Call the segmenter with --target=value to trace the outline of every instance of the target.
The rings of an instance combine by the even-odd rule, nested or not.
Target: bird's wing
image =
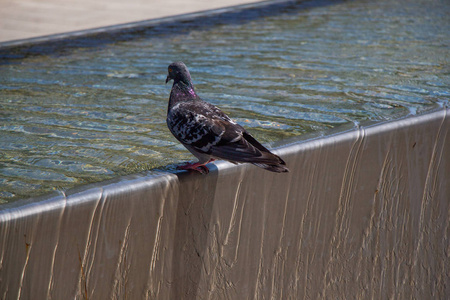
[[[222,139],[221,142],[211,148],[211,155],[225,159],[237,162],[249,162],[253,163],[276,164],[284,164],[284,162],[277,156],[273,154],[267,149],[254,139],[251,135],[244,131],[239,139],[233,141],[229,141]]]
[[[244,130],[241,126],[235,123],[216,107],[208,103],[201,101],[191,101],[189,102],[183,102],[176,105],[170,110],[167,119],[168,127],[177,139],[184,144],[189,145],[199,152],[210,153],[211,147],[216,145],[225,139],[238,139]]]
[[[204,153],[227,160],[238,162],[255,162],[272,164],[283,162],[279,157],[271,153],[251,136],[247,133],[243,127],[233,121],[218,108],[206,102],[200,101],[178,103],[169,113],[167,122],[171,131],[179,141],[190,146],[199,152]]]

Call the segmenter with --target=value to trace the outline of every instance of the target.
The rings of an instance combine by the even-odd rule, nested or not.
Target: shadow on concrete
[[[210,173],[205,175],[189,172],[181,172],[176,174],[179,181],[184,184],[179,184],[179,196],[176,217],[172,262],[174,262],[172,272],[173,276],[172,280],[173,288],[171,291],[170,299],[196,299],[199,285],[201,279],[202,269],[205,265],[204,260],[205,251],[206,252],[209,228],[214,201],[214,197],[218,179],[218,168],[214,165],[209,163]]]

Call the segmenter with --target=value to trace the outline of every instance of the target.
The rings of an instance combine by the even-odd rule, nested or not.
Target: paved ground
[[[125,0],[37,0],[0,0],[0,42],[10,41],[87,29],[164,17],[243,4],[258,2],[262,0]]]

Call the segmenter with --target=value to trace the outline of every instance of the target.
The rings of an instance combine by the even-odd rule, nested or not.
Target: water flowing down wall
[[[137,175],[112,183],[78,192],[66,197],[58,196],[47,200],[10,207],[0,212],[0,299],[303,299],[443,299],[450,295],[449,269],[450,120],[447,108],[439,111],[386,123],[357,129],[294,144],[278,149],[292,171],[287,174],[275,174],[250,165],[233,165],[223,162],[212,165],[210,174],[166,173],[155,176]]]

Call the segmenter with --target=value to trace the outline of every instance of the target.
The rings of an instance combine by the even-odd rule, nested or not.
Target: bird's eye
[[[168,70],[170,74],[172,71],[172,69],[170,68]]]

